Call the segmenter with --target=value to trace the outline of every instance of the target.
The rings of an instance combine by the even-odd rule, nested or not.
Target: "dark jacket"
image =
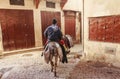
[[[52,24],[52,25],[47,28],[44,33],[44,35],[48,40],[49,41],[54,41],[59,42],[60,41],[62,37],[62,33],[60,29],[57,25]]]

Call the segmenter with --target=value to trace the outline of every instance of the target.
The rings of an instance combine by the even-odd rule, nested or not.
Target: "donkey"
[[[63,55],[62,50],[60,46],[57,42],[49,42],[46,46],[44,52],[43,51],[45,62],[48,63],[50,62],[51,66],[51,72],[55,71],[54,72],[54,76],[56,77],[56,70],[58,59],[59,57],[60,61],[62,61]],[[54,58],[54,63],[53,60],[53,56]]]
[[[48,63],[50,62],[51,66],[51,72],[55,71],[54,72],[54,76],[56,77],[56,70],[58,59],[59,57],[60,62],[61,62],[63,58],[63,54],[60,44],[56,42],[48,42],[46,46],[45,47],[44,51],[43,51],[45,62]],[[65,35],[63,38],[63,39],[65,42],[67,48],[70,49],[71,46],[72,48],[73,44],[72,37],[69,35]],[[54,59],[54,63],[53,61]],[[67,40],[67,41],[66,42],[66,40]],[[69,45],[69,46],[68,47],[68,45]]]

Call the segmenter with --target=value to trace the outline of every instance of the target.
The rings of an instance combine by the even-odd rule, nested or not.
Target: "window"
[[[55,8],[55,3],[54,2],[50,2],[46,1],[46,7],[51,8]]]
[[[10,0],[10,4],[13,5],[20,5],[24,6],[24,0]]]

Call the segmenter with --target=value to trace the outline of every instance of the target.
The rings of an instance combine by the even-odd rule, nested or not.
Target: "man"
[[[68,63],[67,58],[64,46],[60,43],[60,41],[62,38],[62,33],[60,29],[57,25],[57,21],[58,20],[54,19],[53,18],[52,25],[48,26],[45,31],[44,34],[44,35],[47,39],[47,42],[54,41],[59,43],[62,49],[63,55],[62,63],[63,61],[63,63],[66,62],[67,64],[67,61]]]
[[[47,39],[49,41],[54,41],[59,42],[60,41],[62,37],[62,33],[58,26],[57,27],[57,23],[56,19],[53,19],[52,24],[53,25],[48,26],[44,33],[44,35]]]

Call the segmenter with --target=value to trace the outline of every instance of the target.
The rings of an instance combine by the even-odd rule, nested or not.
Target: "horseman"
[[[62,50],[63,54],[63,56],[62,63],[66,62],[67,64],[68,62],[65,49],[63,45],[63,41],[61,42],[63,34],[62,33],[60,29],[57,25],[57,21],[58,20],[54,19],[53,18],[52,25],[48,26],[44,32],[44,36],[48,39],[47,40],[46,44],[52,41],[57,42],[58,42]]]

